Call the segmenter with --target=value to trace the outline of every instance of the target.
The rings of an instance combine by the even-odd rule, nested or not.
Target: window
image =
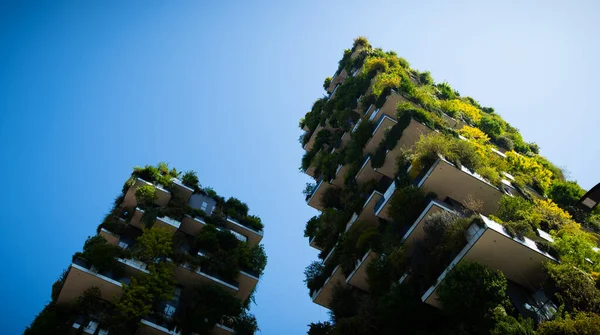
[[[207,206],[208,206],[207,202],[203,201],[201,205],[201,210],[202,210],[206,212],[207,210]]]
[[[177,308],[169,304],[168,303],[165,307],[164,312],[165,317],[170,318],[173,316]]]

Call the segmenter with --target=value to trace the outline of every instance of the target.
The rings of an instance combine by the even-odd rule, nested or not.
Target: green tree
[[[572,181],[567,181],[555,180],[551,185],[548,191],[548,196],[558,205],[562,208],[565,209],[575,205],[580,198],[585,194],[585,190],[582,189],[576,182]]]
[[[491,138],[494,139],[498,138],[503,132],[503,130],[502,123],[495,118],[490,116],[483,116],[479,124],[479,128]]]
[[[135,192],[135,196],[137,201],[137,203],[145,205],[151,205],[158,197],[155,186],[151,185],[144,185],[139,187],[138,187]]]
[[[331,323],[326,321],[326,322],[311,323],[308,325],[309,329],[307,333],[309,335],[326,335],[330,334],[332,328],[332,324]]]
[[[567,314],[563,317],[558,317],[553,320],[541,323],[538,331],[538,335],[565,335],[594,334],[600,334],[600,316],[592,313],[577,313],[575,314]]]
[[[212,329],[224,316],[233,317],[239,316],[243,309],[240,300],[221,287],[212,285],[206,285],[196,286],[185,290],[182,294],[179,306],[175,315],[174,319],[181,329],[182,334],[187,335],[192,333],[209,334]]]
[[[548,263],[545,268],[549,275],[549,280],[546,285],[553,291],[557,291],[556,296],[560,302],[568,312],[579,311],[600,313],[600,291],[596,286],[595,281],[591,275],[569,264],[558,264]]]
[[[153,263],[156,259],[168,257],[172,254],[172,234],[168,229],[163,227],[153,226],[152,228],[143,230],[143,234],[138,238],[133,253],[134,257],[146,263]]]
[[[507,280],[500,271],[492,271],[484,265],[474,262],[461,262],[448,274],[437,290],[439,299],[443,306],[445,312],[449,314],[463,329],[468,329],[477,334],[489,333],[494,325],[495,308],[511,306],[506,294],[507,286]]]

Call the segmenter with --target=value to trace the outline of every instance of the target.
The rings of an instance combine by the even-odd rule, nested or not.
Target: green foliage
[[[309,335],[329,335],[332,329],[332,324],[329,322],[320,322],[316,323],[311,323],[308,325],[309,329],[307,333]]]
[[[439,92],[439,97],[442,99],[447,100],[451,100],[455,99],[458,95],[454,89],[446,82],[442,82],[442,83],[437,84],[437,87],[440,93]]]
[[[533,203],[528,201],[524,198],[520,197],[503,196],[499,203],[499,207],[496,213],[497,217],[504,221],[518,221],[523,219],[533,208]]]
[[[325,190],[321,196],[320,201],[323,207],[328,208],[341,208],[340,196],[341,194],[341,189],[333,186]]]
[[[565,181],[555,180],[551,185],[548,191],[549,198],[553,200],[557,205],[564,209],[568,208],[575,205],[584,194],[585,196],[585,192],[575,181]]]
[[[429,71],[427,71],[419,73],[419,82],[423,85],[433,85],[434,83],[434,81]]]
[[[183,184],[195,190],[195,191],[199,190],[200,186],[199,185],[199,180],[197,175],[195,171],[186,171],[183,175],[181,180]]]
[[[263,244],[259,244],[252,247],[249,252],[250,257],[246,266],[251,270],[261,276],[266,266],[268,257],[267,257]]]
[[[320,221],[318,216],[314,216],[308,221],[307,221],[304,232],[304,236],[310,238],[308,239],[312,239],[316,234],[318,230],[320,225]]]
[[[56,301],[61,291],[65,281],[68,274],[68,270],[65,269],[61,274],[55,283],[53,283],[52,287],[51,296],[52,302]]]
[[[151,228],[143,230],[143,234],[138,237],[134,249],[132,253],[135,258],[147,263],[151,263],[160,258],[165,258],[170,256],[172,251],[172,232],[166,228],[155,226]]]
[[[534,323],[532,319],[523,319],[520,315],[518,319],[511,316],[506,315],[497,316],[497,322],[493,329],[491,330],[490,335],[535,335],[536,333],[534,329]]]
[[[125,287],[122,298],[114,305],[117,312],[117,320],[120,322],[129,322],[151,314],[153,306],[172,297],[175,288],[173,276],[174,266],[170,263],[148,264],[149,274],[144,273],[136,278],[131,278],[131,284]]]
[[[240,301],[224,289],[216,285],[203,285],[189,288],[183,291],[179,306],[175,314],[174,319],[181,329],[182,334],[187,335],[192,333],[209,334],[212,329],[219,320],[224,316],[236,316],[242,313],[242,306]]]
[[[427,204],[426,197],[416,186],[411,185],[409,186],[400,188],[396,190],[390,201],[390,207],[388,213],[391,216],[396,229],[397,230],[403,227],[412,225],[414,221],[421,213]]]
[[[326,77],[326,80],[325,78],[323,85],[323,87],[326,91],[328,89],[332,81],[332,78],[330,77]]]
[[[154,201],[158,199],[158,195],[157,195],[155,186],[151,185],[144,185],[139,187],[138,187],[135,192],[135,196],[138,203],[144,205],[151,205]]]
[[[502,134],[503,130],[503,126],[501,122],[497,118],[488,116],[487,115],[482,117],[478,125],[480,129],[493,139],[495,139]]]
[[[309,290],[309,295],[321,288],[323,284],[326,279],[325,274],[325,268],[322,262],[314,261],[306,267],[304,271],[305,278],[304,282]]]
[[[555,241],[553,245],[560,255],[561,262],[573,265],[587,271],[600,271],[600,254],[592,249],[596,246],[596,240],[591,234],[581,230],[578,224],[571,222],[563,225],[559,230],[552,232]],[[588,260],[592,261],[591,265]]]
[[[88,238],[84,244],[83,251],[82,253],[76,253],[73,257],[82,257],[89,262],[90,265],[96,267],[100,272],[111,271],[118,275],[122,273],[122,268],[115,258],[122,257],[124,253],[122,249],[114,245],[108,243],[102,236],[97,235]]]
[[[485,266],[474,262],[461,262],[448,274],[437,289],[438,297],[444,308],[445,312],[449,314],[458,322],[463,324],[463,329],[470,329],[475,333],[488,333],[495,323],[493,319],[495,308],[500,307],[508,308],[510,303],[506,294],[507,286],[507,280],[500,271],[492,271]]]
[[[569,264],[562,264],[546,263],[546,270],[549,275],[549,281],[546,285],[553,291],[557,291],[555,296],[568,312],[581,311],[587,312],[600,313],[600,291],[596,286],[595,281],[591,275]]]
[[[352,49],[354,50],[360,47],[364,47],[369,48],[371,47],[369,42],[367,38],[363,36],[360,36],[354,39],[353,47]]]
[[[224,207],[224,211],[229,215],[235,217],[239,217],[237,216],[243,217],[248,215],[248,213],[249,209],[247,205],[238,199],[233,197],[230,197],[225,203]]]
[[[499,136],[495,139],[495,143],[506,150],[510,151],[514,150],[515,146],[515,145],[512,139],[507,136],[501,135],[503,136]]]
[[[405,274],[408,269],[408,258],[404,249],[401,247],[395,247],[388,253],[383,254],[379,257],[370,262],[367,266],[367,280],[372,293],[378,295],[382,295],[390,289],[393,283],[397,281]]]
[[[67,334],[73,325],[67,322],[69,316],[67,311],[53,303],[49,303],[35,318],[31,324],[24,331],[23,335],[60,335]]]
[[[252,335],[256,332],[260,330],[258,326],[256,318],[252,315],[245,312],[235,318],[234,329],[236,334],[245,335]]]
[[[589,313],[581,313],[568,314],[558,317],[553,320],[541,323],[537,333],[539,335],[568,335],[591,334],[600,334],[600,315]]]

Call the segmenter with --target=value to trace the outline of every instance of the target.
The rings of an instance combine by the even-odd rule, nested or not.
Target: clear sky
[[[600,181],[598,135],[600,118],[596,102],[600,67],[600,12],[599,1],[501,1],[494,5],[453,1],[309,1],[258,3],[251,1],[145,1],[141,2],[77,1],[8,4],[5,0],[0,6],[0,145],[3,192],[0,191],[2,239],[0,334],[19,334],[50,298],[51,285],[106,214],[134,165],[154,164],[163,160],[180,169],[196,169],[204,186],[212,186],[223,196],[235,196],[248,203],[252,213],[261,216],[266,226],[264,242],[269,259],[253,308],[263,334],[304,334],[309,322],[328,319],[328,312],[312,303],[303,282],[303,269],[317,254],[302,235],[306,220],[318,212],[306,205],[301,192],[309,178],[298,171],[303,151],[297,141],[299,134],[298,121],[322,93],[323,79],[333,74],[345,48],[350,47],[354,36],[365,35],[376,46],[396,51],[419,70],[430,70],[436,82],[446,80],[463,95],[469,95],[490,106],[521,131],[527,141],[537,141],[545,155],[568,171],[586,189]]]

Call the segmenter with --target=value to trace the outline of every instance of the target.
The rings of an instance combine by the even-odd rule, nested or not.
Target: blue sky
[[[353,37],[367,35],[373,45],[396,51],[418,69],[431,71],[435,81],[447,81],[456,89],[490,106],[521,130],[526,140],[538,142],[543,153],[587,189],[599,181],[600,150],[596,142],[600,117],[595,103],[600,72],[600,11],[599,2],[519,1],[484,6],[479,2],[315,1],[256,3],[247,1],[131,2],[57,2],[0,4],[0,150],[4,192],[0,192],[2,233],[1,312],[0,334],[19,334],[50,298],[51,285],[105,215],[133,166],[166,161],[179,169],[195,169],[204,185],[213,187],[223,196],[236,196],[249,204],[252,213],[260,215],[266,225],[264,243],[270,259],[253,307],[263,334],[304,334],[309,322],[328,319],[327,311],[311,303],[303,281],[303,269],[317,254],[302,235],[305,222],[317,212],[306,205],[301,192],[308,178],[297,171],[303,151],[298,143],[298,121],[323,92],[322,79],[333,74],[344,49],[350,47]]]

